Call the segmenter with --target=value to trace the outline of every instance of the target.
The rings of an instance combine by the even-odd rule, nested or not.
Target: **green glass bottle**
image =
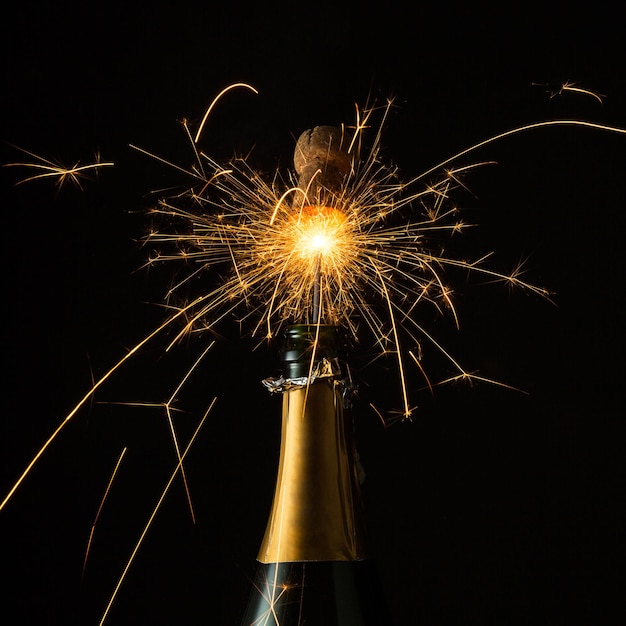
[[[346,365],[346,348],[339,327],[326,325],[299,325],[288,328],[282,357],[284,370],[282,378],[265,381],[269,388],[283,394],[282,429],[280,458],[274,498],[266,530],[257,559],[257,569],[248,603],[242,617],[241,626],[387,626],[391,624],[374,562],[369,558],[350,413],[351,386]]]

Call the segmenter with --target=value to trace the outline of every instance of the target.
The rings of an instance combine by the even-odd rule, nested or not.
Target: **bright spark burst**
[[[341,186],[326,205],[316,204],[306,189],[300,189],[292,173],[281,176],[279,172],[269,183],[253,171],[246,160],[238,158],[224,166],[194,148],[197,163],[187,172],[195,183],[182,195],[160,200],[152,212],[164,224],[148,234],[145,242],[157,251],[148,264],[177,261],[193,262],[192,270],[170,290],[170,297],[183,290],[193,276],[208,275],[208,284],[218,274],[224,277],[197,306],[184,305],[186,322],[176,339],[197,328],[212,328],[229,315],[247,323],[252,335],[269,339],[278,335],[285,325],[317,322],[345,327],[355,341],[363,341],[369,334],[381,355],[394,355],[401,388],[402,416],[410,417],[412,409],[406,376],[409,358],[423,371],[415,355],[415,346],[428,341],[455,367],[457,379],[478,379],[464,369],[418,320],[415,312],[427,304],[458,321],[453,292],[446,279],[446,269],[469,271],[548,297],[547,291],[522,280],[519,270],[504,275],[486,266],[487,256],[467,261],[442,251],[442,241],[467,228],[450,199],[451,191],[462,185],[461,176],[484,163],[446,169],[439,165],[439,178],[427,184],[423,183],[433,170],[405,182],[399,180],[396,167],[383,163],[380,157],[382,131],[392,103],[383,106],[357,110],[355,126],[343,129],[342,145],[353,163]],[[366,129],[373,124],[376,114],[380,115],[371,145],[366,147]],[[313,308],[315,285],[319,285],[319,312]]]

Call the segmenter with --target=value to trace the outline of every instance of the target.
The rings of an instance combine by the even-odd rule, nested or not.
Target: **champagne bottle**
[[[282,357],[284,369],[282,377],[265,381],[268,388],[283,393],[281,449],[275,493],[265,533],[257,558],[257,568],[249,600],[242,617],[241,626],[388,626],[391,622],[385,605],[374,562],[369,557],[350,413],[351,388],[345,358],[345,347],[338,327],[327,325],[297,325],[289,328]]]

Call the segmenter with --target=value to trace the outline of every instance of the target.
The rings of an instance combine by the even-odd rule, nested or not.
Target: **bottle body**
[[[349,410],[350,387],[345,375],[345,369],[336,354],[337,340],[335,327],[299,326],[290,328],[292,342],[285,352],[284,364],[289,377],[280,381],[283,404],[280,460],[274,498],[265,533],[257,558],[257,569],[249,601],[240,626],[293,626],[303,624],[322,626],[388,626],[390,622],[374,564],[368,555],[351,416]]]
[[[258,563],[251,596],[241,622],[241,626],[294,626],[299,625],[332,626],[387,626],[391,624],[387,609],[382,600],[380,585],[374,561],[368,559],[360,561],[323,561]]]

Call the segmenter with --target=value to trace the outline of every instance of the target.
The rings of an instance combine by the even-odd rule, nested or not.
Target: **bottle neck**
[[[303,561],[348,561],[366,558],[365,539],[365,527],[356,464],[352,422],[343,405],[343,382],[334,378],[318,380],[307,386],[290,389],[283,394],[283,416],[280,458],[275,495],[264,538],[257,559],[263,563]]]

